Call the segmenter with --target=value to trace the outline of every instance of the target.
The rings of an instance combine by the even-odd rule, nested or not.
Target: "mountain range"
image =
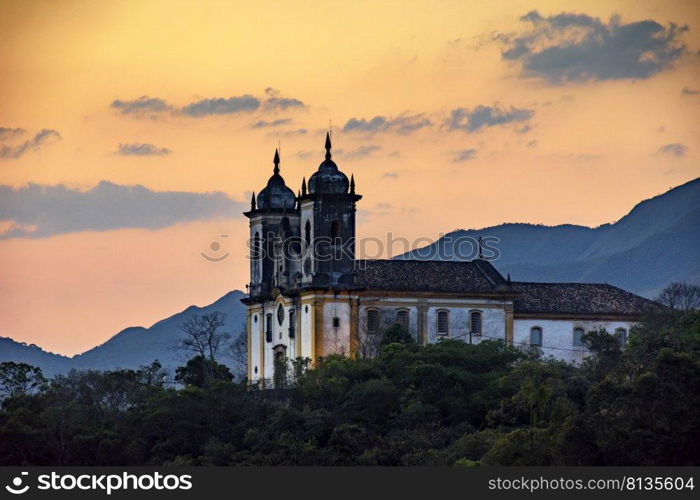
[[[245,296],[242,291],[231,291],[211,304],[203,307],[191,306],[180,312],[158,322],[148,328],[138,327],[129,327],[116,334],[106,342],[74,357],[69,357],[47,352],[35,345],[20,343],[6,337],[0,337],[0,362],[5,361],[23,362],[41,367],[44,374],[49,376],[75,369],[92,369],[105,370],[123,368],[137,368],[157,360],[172,372],[174,368],[183,364],[187,356],[176,348],[186,335],[178,327],[192,316],[218,311],[225,314],[225,324],[220,331],[228,333],[233,337],[245,328],[246,312],[245,307],[239,300]],[[240,373],[242,367],[225,347],[221,352],[220,361],[230,367],[233,373]]]
[[[616,222],[593,228],[569,224],[552,226],[517,223],[508,223],[480,229],[460,230],[449,233],[432,244],[396,257],[397,259],[440,260],[457,260],[468,246],[458,242],[478,240],[479,237],[494,237],[500,240],[496,245],[501,255],[491,262],[504,275],[510,274],[513,281],[586,282],[608,283],[649,298],[654,298],[668,284],[675,281],[700,282],[700,177],[638,204],[625,216]]]
[[[700,177],[638,204],[619,221],[593,228],[574,225],[549,226],[519,223],[508,223],[486,228],[453,231],[433,244],[396,257],[400,259],[453,259],[455,254],[454,243],[462,238],[497,237],[500,257],[492,262],[504,275],[509,274],[514,281],[602,282],[611,284],[650,298],[654,297],[669,283],[680,280],[700,285]],[[234,335],[244,329],[245,307],[239,300],[245,295],[240,291],[232,291],[206,307],[192,306],[147,328],[139,327],[126,328],[102,344],[71,358],[47,352],[35,345],[28,345],[0,336],[0,361],[24,362],[41,367],[45,374],[50,376],[73,369],[101,369],[134,368],[148,364],[157,359],[170,369],[183,364],[182,354],[175,349],[184,334],[178,326],[195,314],[220,311],[226,314],[226,324],[223,330]],[[242,368],[227,351],[220,359],[239,374]]]

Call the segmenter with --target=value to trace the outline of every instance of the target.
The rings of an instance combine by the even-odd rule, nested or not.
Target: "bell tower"
[[[287,187],[284,180],[281,176],[279,167],[280,161],[279,153],[276,149],[273,161],[274,166],[273,174],[269,179],[266,187],[259,192],[257,198],[253,192],[250,210],[243,214],[250,219],[250,235],[249,243],[250,251],[250,274],[249,293],[251,298],[268,296],[276,286],[286,286],[289,282],[290,267],[287,262],[281,261],[281,251],[279,242],[294,235],[298,232],[299,212],[296,208],[296,198],[293,191]]]
[[[362,197],[355,193],[354,177],[349,180],[332,159],[330,134],[327,133],[325,144],[325,159],[307,182],[303,181],[301,194],[299,198],[302,248],[301,282],[303,286],[338,287],[349,287],[354,285],[354,277],[356,210],[356,203]]]

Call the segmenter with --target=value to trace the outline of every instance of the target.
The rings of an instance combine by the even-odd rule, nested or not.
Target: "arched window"
[[[620,344],[623,348],[626,344],[627,340],[627,330],[624,328],[617,328],[615,331],[616,337],[617,337]]]
[[[266,314],[266,321],[265,325],[266,331],[265,329],[266,341],[268,342],[272,342],[272,314]]]
[[[579,328],[574,328],[573,333],[573,346],[576,347],[581,347],[584,345],[583,340],[583,336],[585,332],[583,328],[577,327]]]
[[[305,226],[305,241],[307,245],[310,245],[311,241],[311,225],[309,220],[307,220]]]
[[[340,238],[340,224],[338,220],[334,220],[331,222],[330,229],[330,236],[334,243],[336,239]]]
[[[402,326],[407,330],[409,329],[409,311],[406,309],[400,309],[396,311],[396,318],[395,323]]]
[[[532,327],[530,330],[530,345],[542,347],[543,343],[543,332],[541,327]]]
[[[439,310],[437,313],[437,335],[449,335],[449,312],[446,310]]]
[[[296,321],[295,320],[295,310],[290,308],[289,313],[289,326],[288,333],[290,338],[294,338],[295,336]]]
[[[380,317],[379,310],[372,309],[367,311],[367,333],[371,335],[375,335],[379,332]]]
[[[482,311],[470,311],[470,331],[472,334],[481,335],[482,333]]]

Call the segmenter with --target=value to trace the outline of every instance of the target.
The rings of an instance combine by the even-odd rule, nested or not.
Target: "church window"
[[[482,333],[482,311],[471,311],[470,314],[470,331],[472,334],[481,335]]]
[[[265,333],[267,342],[272,342],[272,314],[267,314],[266,317],[266,329]]]
[[[294,339],[295,335],[295,329],[296,325],[295,318],[295,313],[294,309],[290,309],[289,312],[289,337]]]
[[[449,312],[446,310],[441,310],[437,312],[437,335],[449,335]]]
[[[311,225],[309,220],[307,220],[305,226],[305,241],[307,245],[310,245],[311,241]]]
[[[399,309],[396,313],[396,324],[397,324],[403,327],[407,330],[409,329],[409,311],[406,309]]]
[[[253,259],[257,260],[261,259],[262,255],[261,254],[261,247],[260,236],[258,232],[256,232],[254,236],[253,249],[253,256],[252,254]]]
[[[532,327],[530,330],[530,345],[542,347],[543,337],[543,332],[541,327]]]
[[[575,328],[573,331],[573,346],[576,347],[581,347],[584,345],[583,342],[584,329],[582,328]]]
[[[333,317],[332,322],[334,328],[338,328],[340,325],[340,318],[338,317]]]
[[[624,347],[627,341],[627,330],[624,328],[617,328],[615,331],[617,337],[620,344],[620,346]]]
[[[338,220],[334,220],[331,222],[330,229],[330,235],[332,240],[334,241],[338,238],[340,238],[340,224]]]
[[[277,317],[279,325],[282,325],[284,320],[284,309],[282,304],[280,303],[278,307],[277,313]]]
[[[371,335],[375,335],[378,333],[379,329],[380,318],[379,311],[373,309],[367,311],[367,333]]]

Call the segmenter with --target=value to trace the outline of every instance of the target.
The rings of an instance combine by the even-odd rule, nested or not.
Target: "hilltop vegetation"
[[[454,340],[421,347],[394,333],[375,360],[328,357],[314,369],[291,371],[286,389],[252,390],[213,360],[194,359],[177,371],[183,387],[168,386],[158,363],[138,370],[72,372],[43,384],[34,370],[3,367],[0,385],[7,393],[0,412],[0,465],[452,465],[699,465],[700,457],[700,312],[657,312],[631,331],[628,345],[622,351],[616,338],[604,332],[589,332],[585,338],[596,354],[580,368],[491,341],[473,345]]]

